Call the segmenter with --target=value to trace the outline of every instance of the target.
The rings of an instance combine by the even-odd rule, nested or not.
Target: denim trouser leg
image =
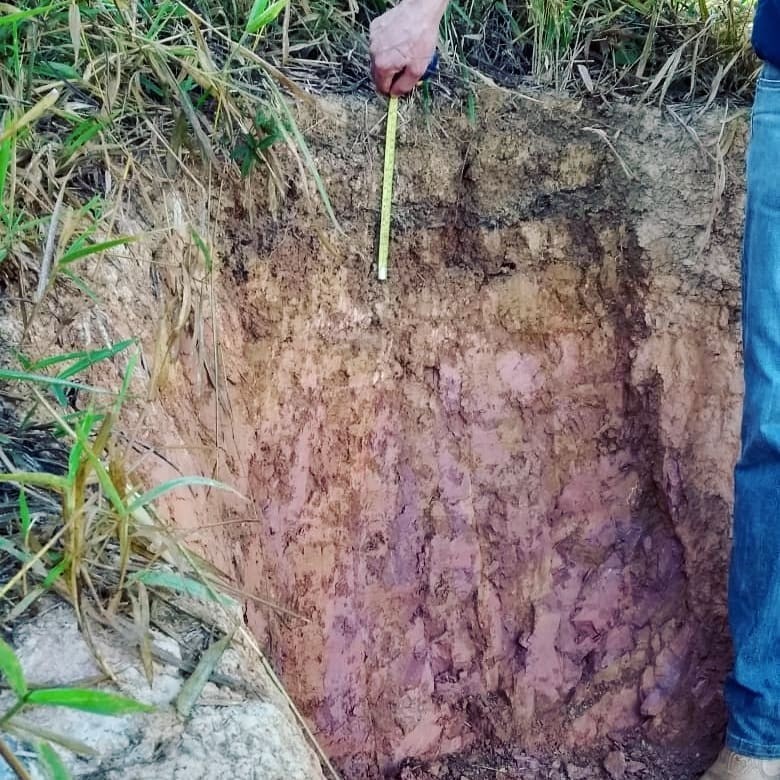
[[[729,714],[727,746],[741,754],[759,758],[780,758],[780,68],[765,66],[757,91],[747,169],[747,198],[743,264],[743,325],[745,392],[743,412],[741,453],[735,474],[735,504],[734,533],[729,588],[729,614],[735,655],[734,668],[725,688]]]

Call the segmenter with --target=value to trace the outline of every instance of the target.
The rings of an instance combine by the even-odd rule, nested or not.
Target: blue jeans
[[[734,651],[734,666],[726,685],[726,699],[729,711],[727,746],[740,754],[758,758],[780,758],[780,68],[767,65],[761,75],[754,105],[747,168],[747,196],[742,275],[744,366],[745,390],[742,423],[742,447],[735,473],[734,535],[729,584],[729,615]]]

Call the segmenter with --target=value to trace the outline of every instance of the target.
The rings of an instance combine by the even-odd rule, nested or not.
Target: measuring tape
[[[392,211],[392,201],[395,155],[398,108],[398,98],[392,95],[389,100],[386,129],[382,197],[381,203],[379,244],[377,272],[379,281],[387,280],[387,265],[389,250],[390,227]]]
[[[387,265],[389,252],[394,170],[398,112],[398,97],[392,95],[389,99],[386,128],[382,194],[380,217],[380,227],[377,269],[377,276],[380,281],[385,281],[387,277]],[[432,76],[436,71],[438,63],[438,52],[436,52],[428,66],[420,84]]]

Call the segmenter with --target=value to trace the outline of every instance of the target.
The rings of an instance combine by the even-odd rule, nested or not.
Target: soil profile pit
[[[381,165],[381,113],[360,103],[335,102],[300,118],[344,233],[338,233],[312,212],[293,162],[280,174],[290,189],[280,210],[260,191],[226,188],[215,211],[223,271],[213,317],[205,312],[206,332],[219,332],[223,394],[215,401],[213,385],[194,382],[200,352],[185,343],[162,394],[154,426],[160,439],[219,450],[223,477],[250,495],[257,523],[223,526],[204,546],[213,559],[243,586],[308,618],[308,624],[250,603],[246,615],[292,695],[346,778],[379,778],[410,758],[428,759],[490,742],[538,750],[608,749],[612,740],[637,738],[712,753],[724,722],[720,688],[728,662],[724,600],[732,469],[738,438],[740,392],[738,269],[743,126],[730,123],[733,150],[724,149],[720,121],[700,118],[696,137],[651,109],[601,113],[558,100],[536,102],[485,90],[476,127],[448,108],[428,121],[408,105],[402,110],[389,282],[379,284],[372,269]],[[246,509],[210,495],[207,505],[172,504],[182,527],[246,516]]]

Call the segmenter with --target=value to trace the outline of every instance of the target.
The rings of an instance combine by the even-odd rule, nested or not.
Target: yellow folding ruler
[[[398,97],[392,95],[389,99],[386,126],[383,178],[377,270],[378,279],[384,282],[387,278],[387,265],[389,253],[391,219],[392,219],[392,203],[398,111]],[[436,71],[438,64],[438,53],[435,53],[424,74],[420,84],[429,79]]]
[[[392,199],[397,125],[398,107],[398,98],[392,95],[389,99],[386,128],[383,180],[380,219],[380,227],[378,257],[378,278],[381,282],[387,279],[387,264],[389,252],[390,226],[392,214]]]

